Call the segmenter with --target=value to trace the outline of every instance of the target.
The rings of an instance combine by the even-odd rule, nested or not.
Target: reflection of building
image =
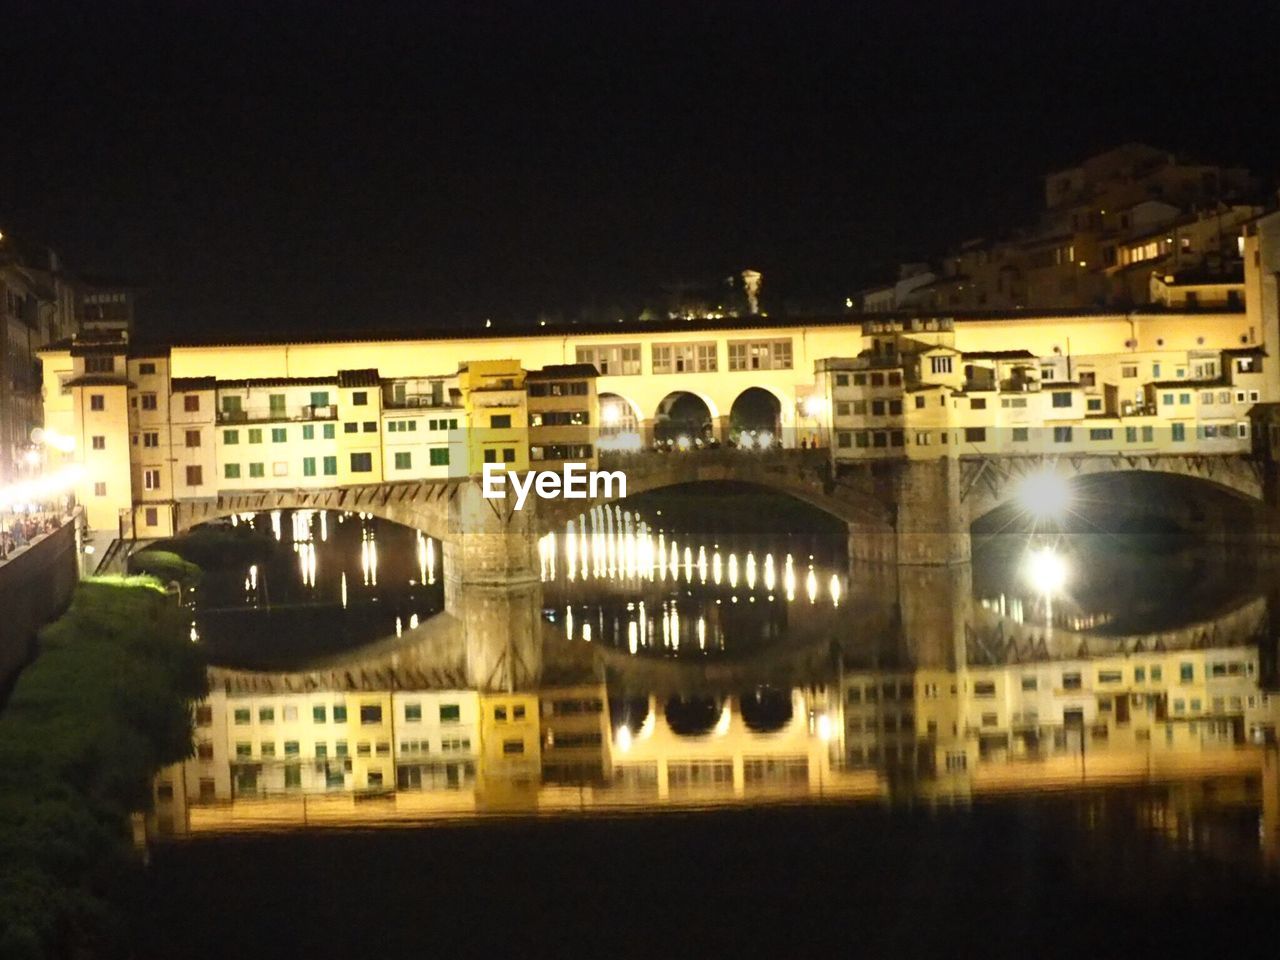
[[[832,456],[837,463],[890,458],[930,459],[973,454],[1029,455],[1054,454],[1248,453],[1251,448],[1249,410],[1273,392],[1264,373],[1265,351],[1255,346],[1209,349],[1154,349],[1105,354],[1073,353],[1068,339],[1065,352],[1042,358],[1025,349],[962,351],[956,348],[957,325],[948,319],[893,320],[865,323],[862,352],[855,358],[819,360],[818,375]]]

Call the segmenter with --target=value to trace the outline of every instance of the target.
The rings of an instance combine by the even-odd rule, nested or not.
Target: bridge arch
[[[674,441],[686,434],[691,439],[710,439],[714,434],[720,414],[714,400],[698,391],[682,390],[671,391],[662,398],[654,412],[654,439],[661,442]]]
[[[729,413],[730,437],[737,442],[744,432],[748,434],[766,432],[777,442],[782,439],[784,400],[778,392],[766,386],[754,385],[740,392],[731,405]]]
[[[1096,494],[1114,477],[1120,485],[1137,483],[1141,477],[1159,478],[1166,490],[1192,497],[1201,493],[1206,503],[1212,498],[1223,504],[1233,504],[1243,511],[1262,509],[1264,492],[1260,467],[1250,457],[1227,456],[1152,455],[1135,457],[1093,456],[978,458],[962,461],[960,496],[970,523],[980,523],[1000,511],[1017,510],[1018,500],[1035,484],[1059,485],[1068,498],[1079,503],[1070,510],[1101,500]]]

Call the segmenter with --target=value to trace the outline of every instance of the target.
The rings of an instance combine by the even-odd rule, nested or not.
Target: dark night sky
[[[327,3],[83,4],[76,13],[27,0],[1,12],[0,230],[49,243],[77,268],[132,277],[148,287],[143,324],[150,331],[441,327],[486,317],[526,323],[538,313],[625,304],[671,280],[712,278],[755,265],[775,306],[835,308],[844,294],[905,258],[938,253],[955,241],[1019,222],[1039,199],[1039,174],[1125,140],[1143,140],[1213,161],[1245,163],[1270,180],[1278,170],[1272,135],[1280,100],[1274,67],[1280,4],[1177,4],[784,2],[770,4],[664,3],[340,5]]]

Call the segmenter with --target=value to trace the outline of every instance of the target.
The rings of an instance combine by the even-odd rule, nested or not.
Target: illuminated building
[[[549,365],[526,375],[529,429],[529,459],[531,468],[560,471],[565,462],[586,463],[589,470],[597,467],[597,455],[595,446],[600,410],[596,393],[596,369],[589,364]]]

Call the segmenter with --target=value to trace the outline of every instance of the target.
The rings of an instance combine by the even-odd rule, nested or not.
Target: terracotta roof
[[[375,387],[380,386],[380,379],[377,369],[368,368],[355,370],[338,370],[337,382],[340,387]]]

